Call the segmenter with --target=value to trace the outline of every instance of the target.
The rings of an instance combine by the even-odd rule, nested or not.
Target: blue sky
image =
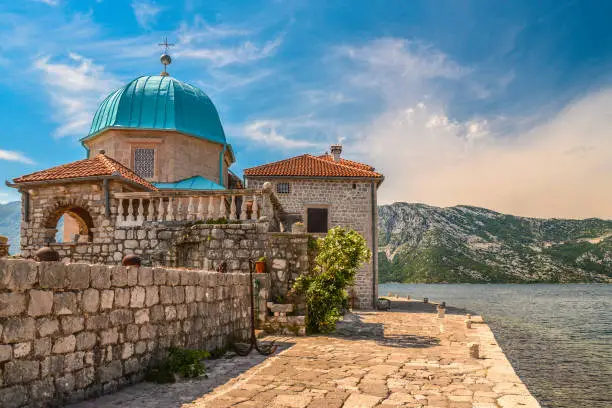
[[[307,152],[323,153],[330,143],[343,141],[346,157],[371,163],[387,176],[379,195],[383,202],[399,201],[424,202],[436,205],[473,204],[523,215],[569,217],[612,217],[612,194],[607,187],[612,168],[610,128],[612,35],[608,20],[612,3],[597,1],[279,1],[197,1],[25,0],[0,4],[1,34],[0,76],[0,174],[4,179],[82,158],[85,154],[77,139],[87,133],[96,104],[115,88],[138,76],[160,72],[158,43],[166,36],[177,45],[170,50],[175,62],[168,69],[174,77],[201,87],[216,104],[230,142],[238,155],[235,170]],[[0,202],[18,198],[13,190],[1,186]]]

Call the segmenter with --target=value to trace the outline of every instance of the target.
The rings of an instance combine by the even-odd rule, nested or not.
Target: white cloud
[[[156,22],[158,14],[164,10],[164,8],[155,4],[155,2],[143,0],[139,0],[132,3],[132,8],[136,19],[139,25],[147,30],[149,28]]]
[[[340,54],[349,64],[343,65],[346,81],[339,86],[342,92],[350,97],[357,95],[380,102],[381,112],[367,123],[353,126],[353,133],[346,132],[345,152],[376,166],[386,177],[379,193],[380,201],[386,203],[397,201],[420,202],[443,206],[470,204],[524,216],[581,218],[592,217],[612,218],[612,190],[608,188],[612,171],[609,109],[612,104],[612,89],[588,95],[570,104],[562,111],[552,116],[546,112],[531,112],[532,117],[524,118],[478,116],[454,119],[450,113],[456,100],[473,97],[475,88],[483,90],[481,97],[494,97],[514,76],[482,79],[476,68],[460,66],[438,50],[401,40],[384,39],[371,42],[360,47],[342,48]]]
[[[56,132],[56,136],[61,137],[71,135],[84,136],[88,130],[95,111],[101,99],[121,84],[114,76],[105,72],[103,67],[95,64],[89,59],[77,54],[71,53],[69,57],[69,63],[53,63],[49,57],[44,57],[35,61],[34,68],[42,73],[42,81],[53,102],[54,119],[61,123]]]
[[[247,41],[235,46],[228,46],[222,47],[216,46],[212,47],[187,44],[182,45],[184,48],[176,52],[175,55],[186,59],[195,59],[206,60],[218,67],[222,67],[231,64],[243,64],[259,60],[273,56],[280,45],[282,44],[284,35],[279,35],[278,37],[261,45],[257,45],[251,41]]]
[[[1,149],[0,150],[0,160],[3,160],[17,162],[27,164],[35,164],[32,160],[21,153],[19,152]]]
[[[55,6],[59,5],[59,0],[34,0],[34,1],[42,3],[44,3],[51,6]]]
[[[278,133],[276,128],[280,125],[278,121],[268,120],[257,120],[244,126],[244,135],[248,138],[259,143],[262,143],[274,146],[281,149],[291,149],[316,146],[310,141],[290,139]]]

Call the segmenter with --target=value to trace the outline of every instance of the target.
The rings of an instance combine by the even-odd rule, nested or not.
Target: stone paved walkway
[[[74,407],[108,407],[181,406],[185,408],[261,407],[270,408],[324,408],[412,407],[485,408],[540,407],[519,379],[496,342],[488,326],[484,324],[477,324],[466,330],[462,313],[453,314],[452,308],[443,319],[437,317],[434,306],[416,302],[395,302],[391,312],[360,312],[347,316],[335,336],[316,336],[287,339],[287,343],[293,345],[266,359],[253,355],[246,360],[236,357],[226,364],[245,364],[252,367],[206,394],[200,394],[200,398],[187,401],[195,392],[186,392],[179,401],[166,400],[167,405],[159,405],[153,399],[121,399],[130,389],[92,401],[93,405],[79,404]],[[468,358],[467,346],[470,342],[480,343],[481,359]],[[192,389],[202,381],[193,381]]]

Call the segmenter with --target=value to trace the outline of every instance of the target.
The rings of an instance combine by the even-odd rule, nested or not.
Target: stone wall
[[[111,392],[124,385],[141,379],[146,369],[160,357],[168,346],[212,349],[228,345],[229,340],[245,338],[248,334],[250,310],[248,275],[141,267],[129,267],[30,261],[4,258],[0,260],[0,388],[0,407],[41,406],[45,402],[63,403]]]
[[[256,179],[248,178],[247,182],[248,188],[261,188],[264,182],[269,181],[273,184],[273,191],[286,214],[294,220],[302,220],[307,224],[306,214],[307,208],[328,208],[328,223],[329,229],[338,226],[352,228],[364,236],[373,254],[372,261],[363,267],[357,274],[355,288],[359,308],[372,308],[374,299],[378,297],[377,286],[373,284],[378,281],[377,262],[377,234],[372,234],[372,226],[377,227],[377,211],[372,211],[376,206],[376,188],[374,192],[374,200],[372,200],[372,182],[360,180],[343,180],[323,179],[319,180],[305,179]],[[277,183],[290,183],[290,193],[286,194],[278,193],[276,187]]]
[[[309,257],[308,246],[309,234],[270,233],[266,255],[268,263],[268,267],[271,277],[271,286],[270,299],[274,300],[279,296],[285,296],[292,287],[296,279],[301,275],[309,272],[312,260]]]

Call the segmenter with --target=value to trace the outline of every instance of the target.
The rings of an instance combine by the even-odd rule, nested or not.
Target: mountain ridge
[[[522,283],[545,282],[612,282],[612,221],[593,218],[581,220],[533,218],[510,215],[479,207],[464,205],[444,208],[418,203],[399,203],[379,206],[379,282],[501,282]]]

